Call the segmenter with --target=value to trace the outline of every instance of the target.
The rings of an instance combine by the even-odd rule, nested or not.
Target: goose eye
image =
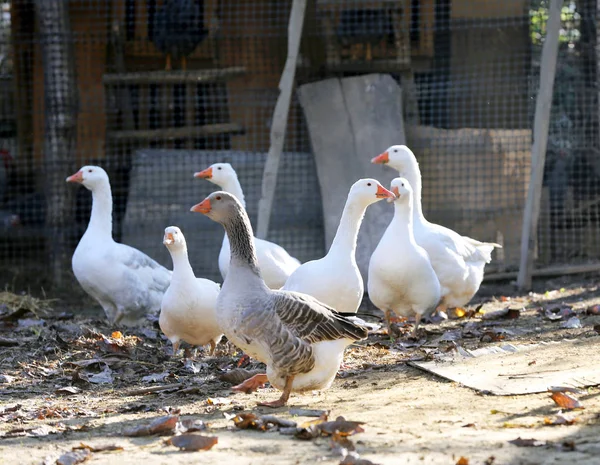
[[[369,182],[367,185],[370,186],[373,184]]]
[[[396,153],[399,151],[396,149],[394,149],[394,152]]]
[[[401,185],[403,188],[405,186],[403,182]]]
[[[91,173],[92,171],[92,169],[89,169],[88,172]]]
[[[220,170],[223,168],[221,167],[216,168],[219,170]]]
[[[221,196],[217,196],[216,199],[217,200],[221,200]]]

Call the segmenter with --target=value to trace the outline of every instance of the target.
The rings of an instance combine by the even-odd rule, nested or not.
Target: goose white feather
[[[459,307],[468,303],[478,290],[483,279],[485,265],[491,261],[491,254],[494,248],[502,246],[494,243],[486,243],[461,235],[450,229],[427,221],[423,214],[421,199],[421,191],[422,187],[421,174],[416,157],[410,149],[403,145],[395,145],[390,147],[382,154],[372,159],[373,163],[387,164],[396,170],[407,179],[413,190],[413,210],[414,234],[416,242],[427,251],[436,274],[442,287],[442,296],[441,309],[448,307]]]
[[[155,314],[159,312],[163,295],[169,285],[172,273],[142,252],[130,246],[115,242],[112,236],[112,197],[109,178],[106,172],[98,166],[84,166],[75,174],[67,178],[67,182],[80,183],[92,192],[93,203],[89,224],[72,257],[72,268],[75,276],[82,288],[102,306],[107,317],[113,324],[122,323],[128,325],[138,324],[148,314]]]
[[[360,180],[353,184],[349,192],[335,237],[328,252],[323,258],[304,263],[293,272],[284,285],[283,289],[293,291],[302,292],[310,295],[341,313],[356,313],[362,301],[364,290],[364,285],[362,277],[356,262],[355,254],[359,229],[368,206],[384,198],[393,198],[394,194],[383,187],[377,180],[368,178]]]
[[[163,297],[159,322],[160,328],[173,345],[173,355],[177,352],[180,342],[184,341],[192,345],[202,346],[210,344],[210,356],[223,335],[216,317],[216,302],[220,288],[219,284],[207,279],[195,277],[193,270],[189,261],[185,237],[179,228],[175,226],[170,226],[165,229],[163,243],[169,251],[173,262],[173,272],[170,285]]]
[[[422,316],[426,316],[434,311],[441,299],[441,290],[439,281],[426,251],[416,243],[413,231],[412,200],[413,192],[408,181],[403,178],[395,178],[391,184],[391,190],[396,196],[394,203],[394,216],[371,257],[368,270],[368,291],[370,300],[385,314],[389,330],[390,312],[405,317],[415,316],[415,332]]]
[[[313,297],[305,294],[283,290],[272,290],[266,286],[258,266],[250,222],[244,208],[235,196],[219,190],[191,209],[206,215],[213,220],[222,224],[230,240],[231,262],[217,301],[217,314],[218,320],[227,338],[246,353],[267,365],[267,375],[257,375],[241,384],[253,390],[268,379],[273,386],[284,391],[279,401],[262,404],[269,406],[283,406],[292,392],[328,388],[331,384],[339,368],[343,355],[343,350],[350,344],[367,336],[366,329],[356,325]],[[254,383],[258,376],[260,382]]]
[[[292,256],[282,247],[272,242],[254,237],[257,256],[262,275],[268,287],[272,289],[280,289],[294,270],[300,266],[301,262]],[[201,172],[195,173],[195,177],[206,179],[215,184],[225,191],[234,195],[241,203],[245,210],[246,206],[243,191],[235,171],[230,163],[215,163]],[[229,269],[230,251],[229,239],[225,233],[218,259],[219,269],[224,280]]]

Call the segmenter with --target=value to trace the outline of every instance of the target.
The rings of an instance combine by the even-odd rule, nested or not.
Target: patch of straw
[[[0,308],[4,306],[8,309],[8,313],[13,313],[19,311],[29,311],[38,317],[38,313],[43,313],[52,309],[50,305],[54,300],[39,299],[28,294],[18,294],[8,291],[0,292]]]

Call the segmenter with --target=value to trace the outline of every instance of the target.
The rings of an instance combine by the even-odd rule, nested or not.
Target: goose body
[[[264,280],[268,287],[272,289],[280,289],[294,270],[300,266],[300,261],[290,255],[283,247],[269,241],[253,237],[259,266]],[[245,209],[245,201],[243,192],[236,173],[230,163],[216,163],[201,172],[195,173],[195,177],[206,179],[232,194],[237,198]],[[219,269],[223,279],[225,279],[229,268],[230,260],[230,245],[228,237],[225,233],[218,259]]]
[[[420,170],[416,158],[411,150],[403,145],[395,145],[387,149],[384,153],[372,159],[373,163],[387,164],[401,173],[412,187],[413,223],[415,240],[428,254],[432,265],[439,280],[441,287],[442,300],[439,308],[443,310],[448,307],[459,307],[467,304],[478,290],[483,279],[485,265],[491,261],[491,254],[494,248],[502,246],[494,243],[486,243],[461,235],[450,229],[443,226],[431,223],[425,219],[422,211],[421,194],[422,183]]]
[[[257,260],[250,222],[242,205],[234,195],[219,190],[191,209],[222,224],[230,240],[231,262],[217,301],[217,317],[220,325],[228,339],[250,356],[266,364],[268,379],[274,387],[283,390],[282,397],[277,401],[262,405],[275,406],[285,405],[291,391],[301,391],[327,388],[331,385],[341,363],[344,349],[350,344],[367,336],[366,329],[355,324],[309,295],[283,290],[272,290],[263,281]]]
[[[184,341],[192,345],[202,346],[210,344],[212,354],[222,335],[216,316],[216,302],[220,288],[219,284],[205,278],[196,278],[189,262],[185,237],[179,228],[172,226],[166,228],[163,242],[170,252],[173,262],[173,272],[170,285],[163,297],[159,322],[160,328],[173,345],[173,355],[177,352],[180,342]]]
[[[394,216],[371,257],[368,270],[368,291],[370,300],[385,313],[389,329],[389,318],[391,312],[404,317],[414,316],[416,320],[415,331],[422,316],[426,316],[434,311],[441,299],[441,290],[439,282],[426,251],[418,245],[413,234],[412,201],[412,190],[408,181],[402,178],[392,180],[391,189],[396,196],[394,203]]]
[[[115,242],[112,236],[112,197],[108,175],[103,169],[97,166],[85,166],[73,175],[67,178],[67,182],[81,183],[92,192],[93,201],[90,222],[72,257],[72,269],[77,280],[84,290],[101,305],[107,317],[112,323],[137,324],[148,314],[157,314],[160,309],[162,298],[170,283],[171,272],[140,251],[127,245]]]
[[[364,290],[364,283],[355,258],[357,240],[359,229],[368,206],[384,198],[395,197],[392,193],[386,189],[376,180],[367,178],[357,181],[350,189],[335,237],[328,252],[323,258],[304,263],[293,272],[284,285],[283,289],[305,293],[310,295],[341,313],[356,313],[362,301]]]

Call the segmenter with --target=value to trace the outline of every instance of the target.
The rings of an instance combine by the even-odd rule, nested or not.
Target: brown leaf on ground
[[[90,450],[86,449],[80,449],[82,450],[72,451],[64,454],[59,457],[56,462],[57,465],[74,465],[85,461],[92,457]]]
[[[589,315],[600,315],[600,305],[592,305],[586,309],[586,313]]]
[[[355,446],[353,442],[346,436],[342,436],[336,433],[334,433],[330,438],[330,445],[332,449],[343,449],[346,451],[355,451]]]
[[[89,445],[84,443],[80,443],[80,445],[73,447],[73,450],[86,449],[92,452],[118,451],[124,450],[123,446],[119,446],[114,444],[108,444],[96,446]]]
[[[542,441],[531,438],[527,439],[522,439],[523,438],[519,437],[516,439],[508,441],[510,443],[515,445],[519,447],[537,447],[546,445],[546,441]]]
[[[335,421],[325,422],[318,425],[319,429],[324,433],[328,435],[332,435],[336,433],[342,436],[349,436],[358,433],[364,432],[364,429],[360,425],[364,425],[364,422],[347,421],[344,417],[338,416]]]
[[[209,450],[218,443],[218,437],[212,437],[195,434],[186,434],[175,436],[169,439],[167,443],[176,447],[182,450],[189,451]]]
[[[119,331],[115,331],[111,334],[111,338],[116,339],[123,339],[123,334]]]
[[[558,413],[554,418],[544,417],[544,425],[548,425],[552,426],[559,425],[573,425],[577,420],[577,418],[570,414],[562,413]]]
[[[584,408],[577,398],[568,393],[562,392],[553,392],[551,397],[558,406],[564,409],[570,410],[573,409],[582,409]]]
[[[218,376],[220,380],[234,385],[241,384],[241,383],[257,374],[263,373],[263,370],[249,370],[242,368],[235,368]]]
[[[495,462],[495,456],[490,456],[485,460],[483,465],[493,465]]]
[[[456,463],[456,465],[469,465],[469,459],[463,456],[461,456]]]
[[[253,413],[240,413],[233,417],[232,419],[236,427],[240,429],[247,429],[266,430],[266,425],[260,421],[259,417]]]
[[[21,409],[22,405],[21,404],[17,404],[11,407],[4,407],[1,409],[0,410],[0,417],[4,416],[10,413],[13,413]]]
[[[157,418],[148,424],[142,425],[124,430],[122,435],[133,437],[156,435],[171,434],[175,431],[179,417],[178,415],[170,415]]]

